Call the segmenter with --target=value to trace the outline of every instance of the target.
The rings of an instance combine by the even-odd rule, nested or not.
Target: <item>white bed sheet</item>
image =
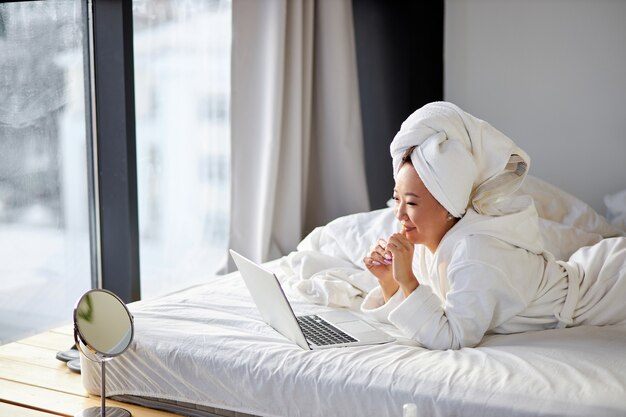
[[[238,273],[212,278],[209,283],[152,301],[134,303],[129,306],[135,318],[135,338],[129,351],[107,363],[107,395],[138,395],[180,401],[263,416],[401,416],[403,403],[414,402],[423,416],[626,416],[626,327],[584,327],[519,334],[487,336],[479,347],[450,351],[428,351],[404,339],[386,345],[306,351],[285,339],[262,321]],[[83,383],[91,393],[100,394],[99,366],[83,360]],[[318,312],[329,308],[293,300],[296,314]],[[391,326],[376,324],[395,336],[400,336]],[[279,268],[278,262],[272,262],[269,268]]]

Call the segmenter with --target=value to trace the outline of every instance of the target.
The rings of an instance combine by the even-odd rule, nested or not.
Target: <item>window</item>
[[[139,215],[141,299],[149,298],[204,281],[224,265],[227,253],[229,216],[229,138],[231,6],[229,0],[208,1],[204,0],[133,0],[133,40],[134,56],[138,207]]]
[[[201,282],[225,265],[228,245],[230,168],[230,0],[136,0],[132,2],[71,0],[23,1],[0,4],[0,197],[0,345],[71,321],[74,303],[86,289],[102,285],[128,302],[138,298],[141,275],[141,298],[148,298]],[[89,41],[88,21],[93,23],[93,42]]]
[[[92,286],[89,197],[88,121],[86,107],[89,90],[85,88],[87,55],[86,9],[80,0],[54,0],[42,2],[20,2],[0,4],[0,87],[3,96],[0,102],[0,344],[69,322],[74,304],[80,295]]]

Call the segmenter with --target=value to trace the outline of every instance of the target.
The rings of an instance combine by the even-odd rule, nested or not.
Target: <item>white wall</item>
[[[603,196],[626,188],[626,0],[445,0],[445,99],[454,102],[470,113],[487,121],[517,142],[532,158],[530,173],[544,179],[577,196],[604,215]]]

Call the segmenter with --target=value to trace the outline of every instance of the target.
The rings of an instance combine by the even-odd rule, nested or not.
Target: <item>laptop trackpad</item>
[[[339,325],[341,329],[350,334],[355,334],[367,332],[376,330],[375,328],[364,321],[360,320],[359,321],[343,322]]]

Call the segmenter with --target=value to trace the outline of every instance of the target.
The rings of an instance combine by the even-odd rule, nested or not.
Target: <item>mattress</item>
[[[569,328],[509,335],[487,335],[478,347],[446,351],[427,350],[404,338],[390,325],[372,323],[398,338],[395,342],[383,345],[305,351],[283,337],[263,322],[239,274],[235,273],[214,277],[205,284],[150,301],[142,301],[128,305],[135,319],[135,337],[128,351],[107,363],[107,395],[135,402],[144,400],[154,407],[178,405],[180,413],[195,416],[213,415],[300,416],[399,416],[405,403],[415,403],[423,416],[625,416],[626,409],[626,326]],[[83,383],[89,392],[99,395],[99,365],[83,360]],[[318,313],[330,308],[309,303],[288,292],[296,314]],[[266,265],[280,273],[278,261]],[[350,308],[359,314],[356,304]]]

